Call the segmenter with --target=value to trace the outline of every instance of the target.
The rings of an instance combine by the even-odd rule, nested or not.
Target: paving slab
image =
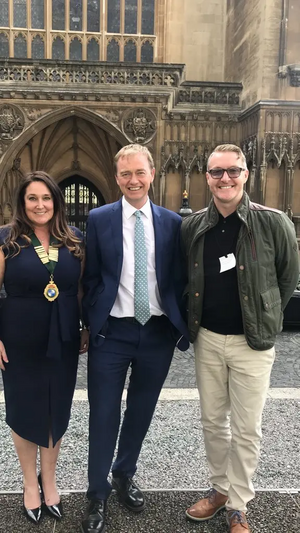
[[[188,521],[185,516],[185,509],[205,494],[198,492],[170,491],[168,492],[146,492],[147,508],[139,516],[129,512],[120,505],[114,493],[108,501],[106,533],[223,533],[228,532],[224,511],[212,520],[201,524]],[[44,533],[80,533],[80,525],[86,505],[86,499],[83,493],[63,494],[62,498],[65,512],[64,520],[57,522],[44,515],[39,526],[31,525],[22,514],[22,496],[15,494],[0,495],[1,516],[0,527],[0,533],[31,533],[35,532]],[[248,520],[253,533],[295,533],[299,531],[299,508],[291,495],[274,492],[258,492],[256,498],[249,505]]]

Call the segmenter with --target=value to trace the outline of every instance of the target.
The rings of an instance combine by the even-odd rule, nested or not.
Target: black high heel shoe
[[[41,506],[38,507],[34,509],[29,509],[25,507],[25,492],[23,488],[23,510],[24,514],[28,520],[32,522],[37,525],[39,523],[42,516],[42,510]]]
[[[42,500],[44,505],[45,509],[49,516],[53,517],[57,520],[61,520],[63,516],[63,509],[61,500],[58,504],[50,505],[46,505],[45,501],[43,488],[42,483],[41,472],[38,476],[38,482],[40,487]]]

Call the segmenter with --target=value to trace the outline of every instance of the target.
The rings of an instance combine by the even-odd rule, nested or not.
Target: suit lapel
[[[152,210],[155,241],[155,261],[157,282],[159,287],[161,286],[162,276],[162,259],[164,250],[163,249],[164,238],[163,237],[163,225],[161,222],[161,214],[157,206],[150,201]]]
[[[115,249],[117,260],[117,272],[118,278],[120,278],[122,266],[123,258],[123,242],[122,219],[122,199],[112,205],[112,209],[110,215],[110,220],[112,232],[113,242]]]

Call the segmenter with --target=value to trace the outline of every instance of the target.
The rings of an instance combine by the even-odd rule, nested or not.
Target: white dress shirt
[[[137,209],[127,202],[123,195],[122,202],[123,245],[123,261],[118,293],[110,315],[117,318],[134,317],[134,247],[135,225],[136,218],[134,214]],[[141,218],[144,226],[145,240],[147,251],[147,266],[148,290],[151,315],[160,315],[164,314],[161,303],[157,281],[155,262],[155,239],[151,206],[149,199],[140,210],[142,214]]]

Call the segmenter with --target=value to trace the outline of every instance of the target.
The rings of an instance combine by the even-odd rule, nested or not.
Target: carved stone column
[[[165,170],[162,170],[160,173],[159,193],[159,204],[160,206],[164,206],[165,198],[166,177],[166,173]]]
[[[293,190],[294,170],[292,165],[290,164],[287,169],[286,193],[286,209],[285,211],[291,220],[293,216],[292,206]]]
[[[266,141],[265,137],[262,141],[262,161],[259,170],[259,189],[258,187],[259,195],[259,202],[263,204],[264,204],[265,200],[266,186],[266,176],[267,172],[266,153]]]

